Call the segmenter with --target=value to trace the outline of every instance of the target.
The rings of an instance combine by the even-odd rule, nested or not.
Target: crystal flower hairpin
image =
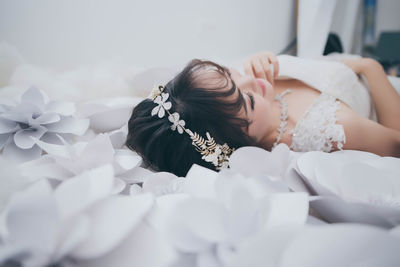
[[[192,144],[198,152],[202,154],[202,159],[213,164],[216,168],[218,170],[229,167],[229,157],[234,150],[230,148],[226,143],[222,145],[216,143],[214,139],[210,135],[207,131],[206,134],[206,139],[201,136],[197,133],[185,128],[186,122],[180,118],[180,116],[178,112],[171,113],[170,110],[172,106],[171,102],[168,102],[169,94],[164,92],[165,86],[159,85],[152,90],[148,98],[152,100],[157,105],[152,109],[151,114],[153,116],[157,115],[159,118],[163,118],[168,113],[168,119],[172,124],[170,129],[174,131],[177,130],[179,134],[187,133],[190,137],[192,141]]]

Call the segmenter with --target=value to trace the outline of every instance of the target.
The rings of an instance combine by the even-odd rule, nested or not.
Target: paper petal
[[[73,102],[61,101],[50,101],[46,106],[46,111],[48,112],[52,112],[57,113],[64,116],[72,116],[75,111],[75,105]]]
[[[192,198],[179,202],[176,207],[170,215],[170,219],[167,223],[169,230],[167,227],[167,233],[170,239],[180,251],[193,252],[203,250],[215,242],[220,242],[227,238],[227,232],[224,223],[224,219],[225,211],[223,207],[219,202],[207,199]]]
[[[132,267],[134,262],[134,267],[160,267],[175,266],[173,264],[177,257],[177,254],[168,242],[156,231],[144,223],[141,223],[113,250],[101,257],[87,261],[81,261],[83,266],[90,267]]]
[[[138,166],[142,163],[142,158],[136,153],[132,151],[124,149],[120,149],[115,151],[114,159],[117,164],[124,170],[128,170]]]
[[[72,117],[61,117],[61,120],[58,122],[46,125],[47,129],[51,132],[64,133],[70,133],[78,135],[83,135],[88,128],[90,122],[89,119],[79,119]]]
[[[70,159],[72,155],[70,154],[67,146],[63,145],[59,145],[47,143],[40,140],[36,139],[33,138],[36,143],[37,147],[38,146],[46,152],[51,155]]]
[[[218,175],[218,173],[207,168],[194,164],[189,171],[186,176],[187,180],[184,187],[184,192],[197,197],[212,198],[216,198],[215,186],[215,182]]]
[[[18,128],[18,124],[14,121],[13,121],[6,119],[0,117],[0,134],[9,133],[15,132]]]
[[[4,147],[7,142],[11,142],[13,137],[11,134],[0,134],[0,150]]]
[[[56,188],[55,194],[61,217],[66,218],[76,214],[90,205],[110,195],[114,184],[113,169],[109,164],[83,173],[75,177],[69,179],[65,181]]]
[[[396,266],[400,261],[400,255],[397,250],[400,246],[400,239],[382,229],[363,225],[351,224],[336,224],[309,228],[305,231],[297,235],[290,243],[282,254],[282,258],[280,262],[280,266],[289,267],[301,266],[314,267],[327,266],[325,267],[348,266],[361,266],[365,267],[384,266]]]
[[[35,87],[30,87],[21,97],[21,102],[30,103],[34,103],[40,107],[43,110],[48,100],[48,97],[40,90]]]
[[[7,209],[6,217],[9,234],[9,242],[16,244],[25,244],[45,253],[49,253],[54,249],[55,241],[59,220],[55,200],[52,194],[50,184],[45,180],[40,180],[25,190],[17,193],[13,196]]]
[[[92,221],[97,222],[92,225],[89,237],[77,247],[75,249],[73,254],[75,258],[96,258],[101,256],[114,249],[143,219],[144,215],[149,211],[153,203],[153,197],[147,194],[136,196],[117,196],[110,198],[98,203],[89,211],[89,215]]]
[[[40,126],[36,126],[35,128],[29,128],[21,130],[18,131],[14,136],[14,141],[17,146],[22,149],[31,149],[36,142],[34,141],[41,138],[41,136],[48,130],[44,127]]]
[[[3,152],[4,157],[19,162],[25,162],[31,160],[36,159],[40,157],[42,153],[42,149],[37,145],[34,145],[32,148],[28,149],[22,149],[16,146],[14,142],[10,141],[12,142],[7,142],[4,147]]]
[[[32,125],[48,124],[57,122],[60,120],[60,116],[58,114],[54,113],[43,113],[43,114],[36,118],[37,119],[29,118],[29,124]]]

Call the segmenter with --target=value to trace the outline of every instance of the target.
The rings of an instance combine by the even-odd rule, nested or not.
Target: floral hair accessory
[[[206,134],[206,140],[197,133],[194,133],[190,130],[185,128],[186,124],[184,120],[180,119],[180,115],[176,112],[172,113],[169,111],[172,106],[171,102],[168,102],[169,94],[164,92],[164,86],[160,85],[153,89],[148,98],[152,100],[157,106],[152,109],[151,114],[153,117],[157,114],[159,118],[163,118],[166,112],[169,116],[168,115],[168,119],[172,124],[170,129],[174,131],[177,130],[179,134],[183,134],[184,131],[189,135],[192,140],[192,144],[198,152],[202,154],[202,159],[213,164],[216,168],[218,170],[229,167],[229,157],[234,150],[230,148],[226,143],[222,145],[216,143],[214,139],[210,135],[207,131]]]

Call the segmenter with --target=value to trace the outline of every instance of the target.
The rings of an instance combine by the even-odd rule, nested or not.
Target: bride
[[[345,149],[368,151],[383,156],[400,156],[400,96],[391,85],[382,67],[377,61],[367,58],[348,59],[338,62],[315,60],[308,60],[287,56],[276,56],[270,52],[260,52],[244,62],[245,75],[240,74],[237,70],[226,68],[210,61],[193,60],[174,78],[165,85],[161,85],[154,89],[151,95],[136,106],[129,121],[129,133],[126,143],[129,148],[139,153],[150,167],[158,171],[168,171],[183,177],[194,163],[218,170],[229,165],[229,156],[236,149],[243,146],[257,146],[271,151],[278,143],[286,143],[292,150],[302,152],[316,150],[328,152]],[[369,91],[361,85],[356,75],[362,76],[368,84]],[[375,116],[377,121],[370,119]]]

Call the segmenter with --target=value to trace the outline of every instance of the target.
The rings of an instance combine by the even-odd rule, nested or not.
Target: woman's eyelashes
[[[252,110],[254,110],[255,100],[254,102],[254,97],[250,92],[246,92],[246,93],[250,100],[250,106]]]

